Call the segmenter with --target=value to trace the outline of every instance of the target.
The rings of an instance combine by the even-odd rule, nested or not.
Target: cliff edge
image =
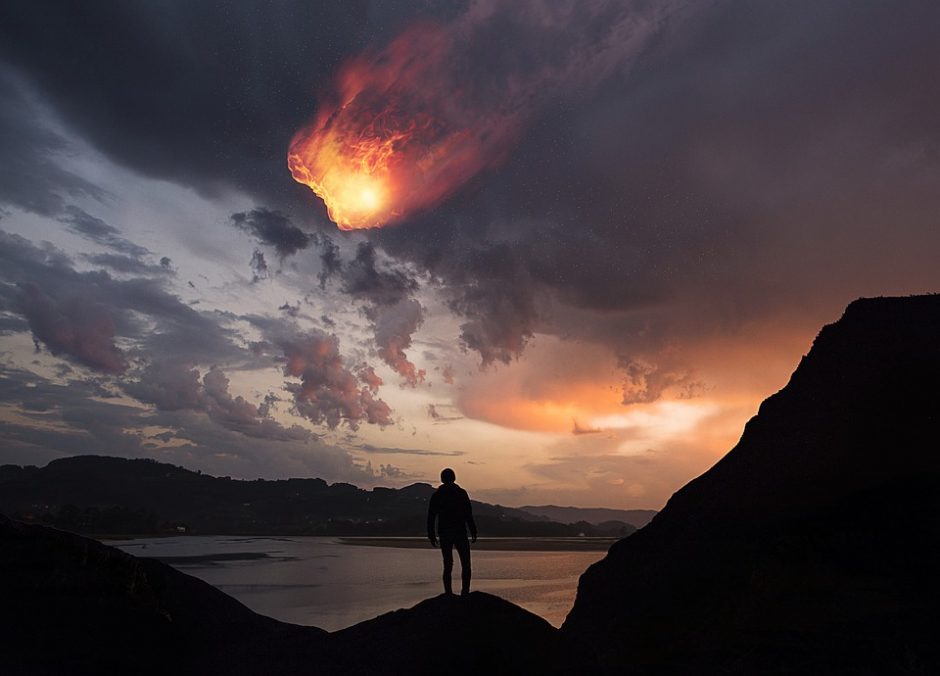
[[[863,299],[850,304],[841,320],[824,328],[784,389],[767,399],[746,426],[739,444],[711,469],[678,491],[647,527],[619,542],[581,577],[577,599],[562,631],[594,654],[608,673],[664,673],[695,669],[697,673],[937,673],[940,663],[935,637],[939,628],[936,539],[940,536],[940,389],[940,295]]]

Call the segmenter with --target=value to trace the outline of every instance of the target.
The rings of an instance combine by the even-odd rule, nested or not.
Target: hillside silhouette
[[[245,676],[320,674],[564,674],[573,676],[592,673],[549,622],[502,599],[475,591],[467,597],[434,597],[408,610],[396,611],[331,634],[316,628],[290,625],[257,614],[210,585],[155,560],[138,558],[88,538],[43,526],[22,524],[0,516],[0,672],[6,676],[97,676],[101,674],[180,675],[228,674]]]
[[[329,484],[320,478],[246,481],[214,476],[147,459],[129,459],[91,455],[56,459],[44,467],[0,465],[0,511],[21,520],[95,535],[178,532],[214,534],[423,536],[428,502],[435,488],[423,482],[397,489],[377,487],[368,491],[346,483]],[[618,520],[598,525],[585,522],[560,523],[517,509],[473,501],[473,509],[483,532],[490,536],[570,537],[574,536],[621,537],[635,531],[635,526]]]
[[[940,402],[940,296],[857,300],[837,323],[825,327],[785,388],[765,401],[746,427],[738,445],[709,471],[680,490],[648,526],[619,542],[582,576],[575,605],[561,631],[507,602],[477,592],[464,599],[435,598],[332,634],[286,625],[254,614],[216,590],[155,561],[144,562],[77,535],[0,520],[0,642],[0,672],[18,674],[62,673],[62,664],[89,667],[67,673],[106,673],[135,660],[147,674],[153,653],[180,674],[213,672],[240,674],[444,674],[441,649],[452,655],[447,674],[928,674],[940,672],[940,588],[935,575],[940,566],[940,457],[937,442]]]
[[[940,665],[937,637],[940,621],[937,573],[940,568],[940,459],[938,439],[940,411],[940,295],[867,299],[853,302],[839,321],[824,328],[784,389],[763,402],[735,448],[707,472],[678,491],[650,525],[618,543],[581,577],[576,603],[562,630],[584,643],[609,671],[652,672],[714,671],[724,673],[936,673]]]
[[[627,510],[606,508],[587,508],[567,506],[545,505],[533,506],[529,504],[518,508],[527,513],[560,523],[570,523],[585,522],[595,525],[600,525],[613,522],[621,522],[640,528],[648,524],[657,512],[650,509],[631,509]]]
[[[284,657],[286,667],[311,656],[309,651],[322,645],[328,633],[316,628],[293,626],[256,614],[231,597],[204,582],[154,560],[137,558],[88,538],[50,528],[14,522],[0,515],[0,650],[0,672],[6,676],[60,675],[208,673],[262,673],[253,669],[266,660],[275,669]]]

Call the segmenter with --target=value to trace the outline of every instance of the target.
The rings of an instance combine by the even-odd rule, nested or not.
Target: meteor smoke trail
[[[322,100],[314,120],[295,135],[288,154],[288,165],[295,180],[310,187],[325,202],[330,218],[343,230],[383,227],[436,205],[480,172],[501,163],[526,121],[549,99],[583,92],[620,68],[628,68],[677,5],[669,2],[578,1],[540,0],[500,3],[493,1],[472,3],[468,11],[449,24],[422,23],[409,28],[381,50],[366,52],[347,63],[338,74],[335,94]]]

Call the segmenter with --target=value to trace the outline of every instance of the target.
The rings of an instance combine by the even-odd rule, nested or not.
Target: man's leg
[[[470,544],[466,537],[455,540],[454,544],[458,552],[461,564],[462,588],[462,594],[468,594],[470,590],[471,574],[471,565]]]
[[[452,594],[452,572],[454,560],[453,559],[453,548],[454,542],[441,536],[440,541],[440,545],[443,558],[443,580],[444,590],[446,594]]]

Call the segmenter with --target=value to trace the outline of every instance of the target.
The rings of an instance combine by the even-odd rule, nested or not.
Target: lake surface
[[[277,537],[183,536],[107,542],[135,556],[160,557],[180,570],[212,584],[259,613],[294,624],[312,625],[333,631],[393,610],[409,607],[442,591],[440,550],[430,548],[404,548],[345,544],[335,537]],[[491,551],[473,550],[473,589],[498,595],[541,616],[559,627],[574,602],[579,575],[591,564],[604,557],[605,551]],[[459,589],[459,560],[454,569],[454,588]],[[538,546],[534,538],[529,545]]]

